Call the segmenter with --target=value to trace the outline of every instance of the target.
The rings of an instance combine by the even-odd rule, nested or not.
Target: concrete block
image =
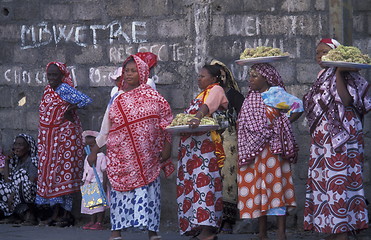
[[[260,24],[261,21],[263,21],[260,17],[252,15],[228,15],[230,16],[226,16],[226,32],[228,37],[228,35],[249,36],[254,36],[259,35],[261,29]],[[266,15],[264,18],[265,19]]]
[[[38,129],[39,120],[39,116],[38,111],[29,111],[25,113],[27,121],[26,122],[26,126],[27,130],[32,130],[37,131]]]
[[[12,58],[13,60],[13,52],[11,47],[7,47],[5,46],[9,44],[3,43],[1,48],[0,49],[0,63],[5,64],[9,63],[9,61],[10,63]]]
[[[352,1],[353,9],[353,11],[370,11],[371,9],[371,1]]]
[[[0,108],[11,108],[13,105],[13,97],[12,97],[14,92],[13,90],[9,90],[9,88],[4,86],[0,87]]]
[[[295,83],[295,64],[291,61],[285,61],[281,62],[278,62],[274,64],[274,66],[280,74],[285,85],[287,87]]]
[[[14,48],[13,56],[14,55],[13,63],[24,64],[34,63],[38,62],[41,58],[41,51],[38,49],[27,49],[23,50],[17,47]]]
[[[113,17],[132,16],[137,15],[137,14],[139,10],[139,6],[138,2],[134,0],[130,1],[112,0],[110,0],[106,6],[107,11],[107,15]]]
[[[94,2],[84,3],[77,3],[73,5],[73,19],[78,20],[85,20],[83,21],[89,20],[93,20],[100,19],[104,13],[103,12],[103,8],[104,7],[100,6],[99,1],[92,1]]]
[[[5,110],[0,116],[0,121],[2,124],[2,128],[8,129],[19,130],[24,130],[27,122],[25,116],[24,118],[25,111],[20,110],[16,108],[11,109],[13,110]]]
[[[184,37],[188,35],[190,30],[190,26],[186,19],[168,19],[166,20],[162,20],[158,21],[158,26],[157,24],[158,29],[158,33],[159,37],[165,37],[169,38]]]
[[[16,24],[3,24],[5,25],[0,25],[0,39],[2,42],[3,45],[4,41],[10,41],[14,42],[15,41],[19,41],[20,31],[20,26]]]
[[[321,34],[322,26],[321,22],[322,20],[319,15],[311,14],[305,15],[298,15],[300,16],[294,15],[285,16],[275,15],[266,15],[264,18],[260,19],[261,27],[260,26],[261,34],[266,35],[276,35],[285,34],[290,37],[304,35],[315,36]]]
[[[87,64],[100,63],[103,59],[103,51],[102,46],[95,46],[97,47],[92,46],[88,46],[88,47],[81,49],[81,54],[76,53],[75,56],[75,63],[82,64]]]
[[[218,0],[214,0],[211,5],[211,10],[213,14],[226,14],[239,12],[242,10],[241,7],[244,6],[243,0],[228,1]]]
[[[278,10],[280,9],[276,9],[276,0],[243,0],[243,8],[241,8],[239,9],[243,11],[241,12],[251,11],[249,12],[258,11],[266,11],[273,12]]]
[[[282,3],[281,8],[282,10],[290,12],[301,12],[310,10],[311,5],[311,1],[303,0],[286,0]]]
[[[175,89],[168,93],[167,91],[167,95],[162,95],[166,98],[173,109],[184,109],[187,107],[188,107],[189,102],[186,101],[185,96],[186,92],[182,89]]]
[[[168,15],[171,7],[171,2],[170,4],[168,0],[154,0],[149,3],[147,0],[140,0],[139,2],[138,0],[139,6],[139,14],[142,16],[161,16]]]
[[[288,85],[290,86],[286,86],[286,88],[287,92],[288,92],[293,95],[299,98],[300,99],[302,99],[305,94],[306,94],[308,89],[304,87],[302,86],[304,85]]]
[[[302,63],[298,63],[297,66],[297,79],[299,83],[308,84],[312,85],[315,81],[317,77],[317,75],[320,70],[318,64],[313,61],[313,62]]]
[[[371,13],[367,13],[367,24],[368,28],[367,32],[370,36],[371,32]]]
[[[13,16],[13,20],[37,20],[42,19],[40,9],[42,9],[41,5],[41,1],[23,1],[19,2],[17,1],[16,5],[12,8]]]
[[[328,1],[324,0],[315,0],[315,6],[314,4],[315,10],[317,10],[324,11],[326,8],[326,2]]]
[[[365,29],[365,15],[363,14],[359,14],[361,15],[353,15],[353,19],[352,17],[353,23],[353,30],[356,32],[362,33],[368,30]]]
[[[112,66],[100,66],[96,67],[93,67],[89,68],[89,74],[88,72],[89,78],[89,86],[93,87],[108,86],[112,87],[114,86],[114,82],[112,81],[110,77],[114,72],[117,68],[118,67]]]
[[[61,48],[52,45],[48,45],[48,46],[43,47],[42,56],[43,54],[43,60],[42,64],[45,66],[51,61],[56,61],[64,63],[67,63],[68,66],[70,66],[70,63],[68,63],[67,51],[69,51],[65,48],[63,47],[59,47]]]
[[[224,36],[225,34],[225,23],[224,16],[220,15],[214,15],[212,16],[211,31],[211,35],[214,36]]]
[[[43,19],[48,20],[56,21],[61,20],[67,20],[71,18],[71,5],[67,4],[47,4],[42,8],[43,12]]]

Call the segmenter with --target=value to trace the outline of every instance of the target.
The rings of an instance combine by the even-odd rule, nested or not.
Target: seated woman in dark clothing
[[[32,137],[26,134],[19,134],[15,139],[13,145],[13,153],[5,158],[4,176],[0,181],[0,211],[6,216],[15,215],[26,216],[25,223],[36,224],[36,219],[34,213],[34,202],[36,194],[37,167],[38,161],[36,154],[36,142]]]

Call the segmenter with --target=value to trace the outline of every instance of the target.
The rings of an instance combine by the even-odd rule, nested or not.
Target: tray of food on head
[[[219,126],[213,118],[209,117],[203,117],[200,122],[200,125],[196,128],[190,128],[188,123],[192,118],[196,118],[194,114],[187,114],[181,113],[176,115],[172,122],[169,126],[165,128],[166,131],[173,134],[186,133],[206,132],[209,131],[216,130],[220,127]]]
[[[280,49],[276,48],[261,46],[262,47],[252,48],[246,48],[242,54],[240,55],[240,59],[235,61],[236,64],[243,65],[259,63],[268,63],[272,62],[285,60],[289,58],[289,53],[285,52],[282,52]]]
[[[362,54],[362,53],[358,48],[351,46],[345,46],[341,45],[334,49],[331,49],[326,55],[322,56],[322,63],[324,66],[333,67],[340,67],[347,68],[364,69],[371,68],[371,58],[366,54]]]

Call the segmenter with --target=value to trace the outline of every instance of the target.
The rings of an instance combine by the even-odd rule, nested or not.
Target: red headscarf
[[[62,82],[67,84],[73,87],[74,87],[74,84],[70,75],[70,73],[67,68],[66,64],[59,62],[51,62],[47,64],[46,71],[47,71],[50,65],[56,65],[59,69],[63,75],[64,76],[62,80]]]
[[[324,39],[320,40],[320,43],[324,43],[331,47],[333,49],[337,48],[340,44],[337,40],[329,38],[322,38]]]
[[[131,55],[124,61],[122,71],[122,76],[124,76],[125,68],[126,64],[131,60],[134,60],[135,63],[138,71],[140,84],[146,84],[148,80],[149,74],[149,68],[147,64],[139,57],[135,55]],[[123,77],[120,85],[119,90],[125,90],[127,86]]]
[[[139,57],[148,65],[149,69],[150,69],[156,65],[157,63],[157,55],[154,54],[150,52],[139,52],[135,54],[135,55]]]

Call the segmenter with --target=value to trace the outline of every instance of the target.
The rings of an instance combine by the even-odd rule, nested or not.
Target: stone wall
[[[52,60],[66,62],[79,89],[93,98],[94,103],[85,110],[78,110],[85,129],[98,130],[108,100],[112,83],[109,79],[109,74],[122,63],[127,56],[138,51],[151,51],[158,55],[159,61],[155,71],[158,76],[157,89],[169,102],[175,114],[183,110],[198,91],[196,82],[197,70],[206,62],[213,58],[223,61],[229,66],[245,94],[248,67],[237,66],[234,62],[245,47],[268,46],[277,47],[292,54],[287,62],[274,63],[284,78],[288,91],[301,98],[307,92],[319,69],[314,61],[315,47],[319,39],[330,36],[329,15],[330,4],[337,1],[313,0],[236,0],[232,1],[214,0],[79,0],[55,1],[51,0],[1,0],[0,7],[0,146],[8,150],[15,135],[24,131],[37,137],[38,105],[46,82],[45,65]],[[308,130],[303,117],[293,125],[301,148],[299,161],[293,168],[295,179],[298,207],[291,215],[289,225],[302,227],[305,186],[309,148]],[[371,1],[353,1],[353,44],[371,56]],[[162,182],[162,217],[164,226],[176,227],[175,176]],[[370,126],[371,118],[370,113],[365,120],[366,154],[365,175],[367,196],[371,197],[369,160],[371,156],[371,139]],[[176,163],[177,139],[174,139],[173,159]],[[369,79],[371,72],[363,70],[362,74]]]

